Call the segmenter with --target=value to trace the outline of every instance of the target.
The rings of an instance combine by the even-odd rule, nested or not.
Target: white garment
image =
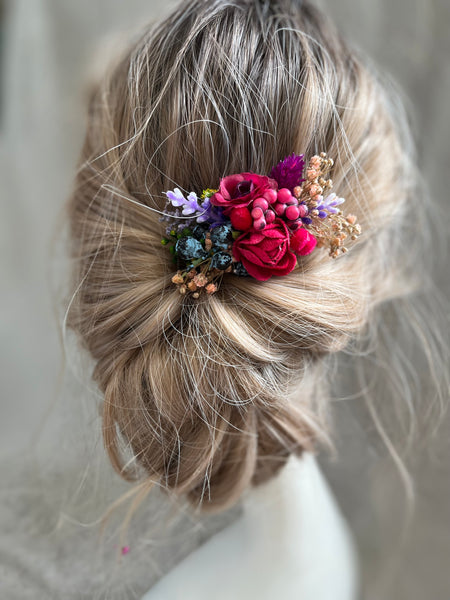
[[[249,491],[243,502],[243,514],[238,520],[215,535],[181,562],[144,595],[142,600],[312,600],[354,600],[357,596],[357,564],[352,542],[344,520],[314,457],[306,453],[302,458],[292,457],[278,475],[268,482]]]

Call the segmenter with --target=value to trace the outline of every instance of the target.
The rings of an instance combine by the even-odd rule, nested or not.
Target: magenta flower
[[[304,162],[304,155],[299,155],[293,154],[288,156],[278,163],[272,170],[269,176],[277,182],[279,188],[286,188],[292,191],[295,187],[300,185],[305,179],[303,178]]]
[[[303,256],[311,253],[315,248],[317,243],[317,239],[308,231],[303,227],[296,230],[293,234],[290,239],[290,245],[291,249],[296,255]]]
[[[210,199],[211,204],[223,208],[224,215],[229,216],[233,209],[246,207],[254,200],[258,198],[265,199],[270,204],[276,200],[277,194],[277,182],[268,177],[259,175],[252,173],[246,172],[244,173],[231,175],[221,179],[220,184],[219,191],[212,195]]]
[[[233,244],[233,253],[235,260],[242,263],[249,274],[260,281],[265,281],[274,276],[281,276],[286,275],[294,269],[297,263],[297,258],[290,248],[289,230],[284,222],[280,219],[276,219],[273,223],[269,224],[261,231],[248,230],[238,237]]]

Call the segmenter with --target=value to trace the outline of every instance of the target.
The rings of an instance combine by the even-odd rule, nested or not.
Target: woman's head
[[[217,509],[233,504],[248,485],[266,480],[280,468],[291,453],[311,449],[317,441],[327,439],[325,357],[345,347],[350,338],[362,330],[377,303],[405,291],[400,219],[411,200],[410,161],[390,98],[376,78],[347,47],[322,14],[306,2],[267,2],[189,0],[182,3],[167,20],[142,34],[92,92],[81,163],[69,207],[73,257],[77,258],[74,284],[77,292],[69,314],[69,326],[78,332],[95,363],[94,376],[103,394],[103,435],[112,464],[125,478],[151,478],[206,508]],[[196,299],[180,295],[171,281],[174,271],[170,255],[161,243],[165,225],[159,220],[165,204],[164,189],[200,190],[213,186],[225,175],[247,171],[266,174],[275,163],[292,152],[309,156],[323,150],[335,160],[333,178],[335,191],[346,198],[348,209],[357,214],[364,233],[349,253],[333,261],[321,250],[300,259],[300,268],[265,283],[227,273],[215,295]]]

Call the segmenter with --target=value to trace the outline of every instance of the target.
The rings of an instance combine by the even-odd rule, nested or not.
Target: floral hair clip
[[[178,286],[181,294],[192,293],[196,299],[204,289],[208,295],[217,291],[219,281],[225,272],[240,276],[250,276],[260,281],[267,281],[270,277],[287,275],[296,267],[298,257],[310,254],[317,247],[327,247],[332,258],[348,251],[344,243],[347,238],[354,240],[362,233],[354,215],[344,215],[338,207],[346,200],[330,192],[332,181],[327,177],[333,166],[333,160],[322,153],[311,158],[305,171],[304,155],[290,155],[276,165],[268,176],[247,172],[227,176],[220,180],[219,189],[204,189],[199,199],[195,191],[185,195],[177,188],[166,192],[167,202],[163,220],[168,222],[162,245],[168,245],[178,270],[171,281]]]

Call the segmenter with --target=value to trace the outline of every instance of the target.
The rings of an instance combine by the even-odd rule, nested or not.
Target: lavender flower
[[[187,200],[184,204],[182,214],[186,216],[202,211],[202,207],[198,204],[198,200],[197,196],[195,192],[191,192],[188,196]]]
[[[182,192],[176,187],[173,191],[169,191],[165,192],[167,197],[171,204],[175,207],[182,207],[182,216],[192,216],[192,221],[200,214],[204,213],[204,208],[199,204],[197,196],[195,192],[190,192],[187,198],[185,198]]]
[[[293,154],[288,156],[278,163],[271,171],[269,177],[276,180],[280,189],[282,188],[286,188],[292,191],[295,187],[300,185],[305,179],[303,178],[304,162],[304,155],[299,155]]]
[[[189,219],[184,219],[182,224],[178,225],[178,229],[191,226],[196,222],[201,223],[208,222],[213,228],[226,222],[222,209],[211,204],[208,196],[200,203],[195,192],[190,192],[186,198],[178,187],[173,190],[165,192],[168,199],[168,203],[177,209],[171,213],[166,212],[167,217],[163,220],[168,220],[173,222],[181,217],[192,217]],[[182,207],[181,215],[179,208]]]
[[[345,202],[345,199],[339,197],[334,193],[330,193],[324,200],[322,196],[320,202],[321,203],[317,206],[318,214],[319,218],[326,218],[330,214],[336,214],[340,211],[335,207]]]
[[[177,188],[176,187],[173,191],[169,191],[165,192],[167,197],[171,203],[173,207],[178,207],[184,205],[186,201],[181,191]]]

